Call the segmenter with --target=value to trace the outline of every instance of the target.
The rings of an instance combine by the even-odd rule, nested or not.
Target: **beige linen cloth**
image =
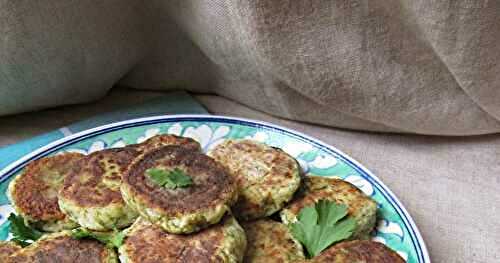
[[[91,0],[73,1],[51,0],[29,1],[0,0],[0,115],[65,104],[90,101],[102,96],[116,83],[142,89],[182,88],[197,92],[214,93],[277,116],[325,125],[367,130],[449,135],[467,135],[500,132],[500,1],[494,0],[188,0],[115,0],[99,1]]]
[[[275,118],[252,110],[242,105],[277,116],[321,125],[362,130],[440,135],[476,135],[500,132],[500,0],[244,0],[148,0],[65,1],[59,0],[0,0],[0,116],[61,105],[93,101],[105,95],[114,84],[139,89],[185,89],[199,93],[213,93],[229,99],[211,96],[199,97],[213,112],[268,120],[304,131],[342,149],[373,170],[402,200],[421,228],[435,262],[500,262],[500,162],[500,138],[496,135],[453,138],[372,134],[307,125]],[[98,106],[87,105],[33,114],[0,118],[0,140],[14,143],[20,134],[31,135],[33,130],[43,131],[63,122],[62,115],[74,120]],[[133,92],[126,102],[133,103],[137,96]],[[113,104],[124,98],[117,96]]]

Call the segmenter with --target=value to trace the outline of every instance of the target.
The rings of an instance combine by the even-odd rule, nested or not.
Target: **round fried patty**
[[[9,185],[8,194],[12,204],[17,213],[23,216],[28,224],[44,231],[53,232],[59,231],[63,229],[70,229],[78,226],[77,224],[68,218],[60,209],[58,203],[58,193],[62,186],[64,180],[70,172],[76,162],[80,160],[85,155],[74,153],[64,153],[50,157],[46,157],[29,163],[22,173],[15,178]]]
[[[376,242],[364,240],[356,240],[354,241],[341,242],[331,247],[310,261],[308,262],[319,263],[390,263],[403,263],[406,261],[395,252],[383,244]]]
[[[139,144],[133,145],[137,150],[142,151],[148,151],[153,149],[163,147],[161,146],[175,145],[180,146],[186,149],[199,152],[201,151],[201,147],[198,142],[191,138],[183,137],[170,134],[166,134],[162,135],[158,135],[154,136],[143,142]]]
[[[18,246],[16,243],[12,242],[0,241],[0,262],[5,262],[9,256],[13,255],[13,254],[18,251],[23,247]]]
[[[236,179],[240,193],[240,197],[233,210],[237,217],[244,220],[262,218],[270,215],[280,210],[291,198],[300,185],[300,172],[298,163],[294,158],[279,149],[271,147],[261,143],[249,140],[228,140],[214,148],[208,155],[227,167],[231,173]]]
[[[366,239],[375,226],[377,206],[376,202],[366,195],[356,187],[348,182],[340,179],[328,178],[316,176],[305,177],[303,186],[292,202],[285,207],[281,212],[281,218],[284,223],[288,224],[295,221],[298,214],[302,208],[313,205],[321,199],[326,200],[333,201],[339,204],[344,204],[348,206],[348,215],[353,217],[357,224],[356,228],[353,233],[353,239]]]
[[[279,263],[295,261],[304,259],[304,256],[301,244],[294,240],[288,229],[284,224],[274,221],[266,219],[262,219],[260,220],[243,223],[243,227],[247,237],[247,248],[243,263]]]
[[[106,248],[106,246],[94,240],[78,240],[71,238],[68,231],[62,231],[64,232],[55,233],[45,236],[41,239],[27,247],[18,250],[13,254],[8,257],[2,262],[9,263],[24,263],[28,262],[32,263],[43,262],[74,263],[117,263],[117,256],[113,249]]]
[[[124,243],[119,249],[120,258],[121,262],[134,263],[165,263],[192,262],[201,263],[224,262],[241,262],[246,246],[246,239],[244,231],[235,219],[231,216],[225,216],[218,224],[193,234],[182,235],[170,234],[166,232],[161,228],[141,218],[127,231],[127,237]]]
[[[121,189],[126,202],[146,219],[161,226],[165,230],[172,233],[190,233],[201,229],[209,225],[217,223],[230,208],[237,198],[236,185],[225,169],[225,168],[209,157],[203,154],[191,151],[179,146],[166,146],[145,153],[134,161],[125,175]],[[156,184],[147,174],[148,169],[152,168],[167,171],[180,170],[192,178],[192,185],[184,188],[171,189]]]
[[[75,164],[75,167],[65,180],[60,193],[59,202],[61,209],[82,226],[93,230],[102,231],[110,230],[117,228],[125,227],[133,223],[137,214],[125,204],[121,195],[120,188],[123,173],[134,158],[138,156],[139,152],[132,148],[126,147],[122,148],[109,149],[93,153],[83,158]]]

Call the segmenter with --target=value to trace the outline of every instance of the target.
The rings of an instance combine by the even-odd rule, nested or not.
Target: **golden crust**
[[[119,250],[120,254],[120,259],[125,262],[134,263],[160,263],[195,262],[199,263],[220,262],[233,262],[240,261],[245,249],[246,243],[243,231],[234,218],[230,216],[226,216],[217,224],[209,228],[193,234],[183,235],[170,234],[164,231],[160,227],[150,223],[143,219],[138,219],[128,231],[126,240],[123,245]]]
[[[190,151],[178,146],[166,146],[145,153],[133,163],[128,171],[124,176],[123,182],[133,194],[134,198],[140,198],[142,202],[148,206],[161,211],[168,216],[175,216],[179,214],[196,212],[201,209],[206,209],[224,203],[229,203],[234,199],[235,193],[235,184],[225,169],[211,158],[203,154]],[[160,167],[170,169],[178,168],[186,172],[193,179],[193,185],[186,188],[178,188],[174,190],[168,189],[157,185],[146,176],[146,170],[156,167]]]
[[[262,219],[260,220],[243,223],[243,227],[246,233],[248,243],[246,253],[244,259],[244,263],[281,263],[305,259],[304,257],[301,245],[293,239],[286,225],[281,223],[266,219]]]
[[[246,220],[261,218],[268,216],[279,210],[292,198],[295,191],[299,188],[301,179],[299,165],[295,159],[280,149],[274,148],[261,143],[249,140],[227,140],[210,151],[208,155],[227,167],[231,174],[236,179],[240,193],[240,197],[237,203],[233,208],[235,214],[238,218]]]
[[[15,253],[21,249],[23,248],[19,246],[13,242],[10,242],[0,241],[0,262],[5,262],[9,256],[13,255]]]
[[[61,211],[58,204],[58,193],[63,184],[64,180],[70,172],[76,162],[77,162],[85,155],[74,153],[63,153],[51,157],[47,157],[34,161],[27,165],[23,173],[16,178],[9,187],[9,191],[10,197],[18,213],[22,215],[29,221],[49,221],[64,220],[66,216]]]
[[[180,146],[186,149],[194,151],[201,152],[201,147],[199,143],[191,138],[183,137],[170,134],[165,134],[159,135],[154,136],[143,142],[139,144],[133,145],[136,149],[143,152],[152,150],[156,148],[159,148],[163,146],[173,145]]]
[[[364,240],[357,240],[353,241],[350,241],[338,243],[311,260],[314,263],[322,263],[324,262],[333,263],[402,263],[406,262],[398,254],[383,244],[376,242]]]
[[[122,175],[134,158],[138,156],[139,152],[132,148],[128,147],[111,149],[95,152],[81,159],[79,162],[75,163],[74,168],[65,180],[59,196],[66,200],[69,200],[80,207],[86,207],[105,206],[114,203],[124,204],[120,191]]]
[[[6,259],[4,262],[9,263],[42,262],[70,262],[75,263],[104,262],[109,263],[116,262],[116,255],[114,251],[105,247],[104,245],[94,240],[77,240],[72,238],[66,233],[61,232],[44,237],[33,244],[19,250]]]
[[[286,206],[281,212],[282,221],[288,224],[294,221],[296,216],[302,208],[312,205],[321,199],[333,201],[340,204],[344,204],[348,206],[348,214],[356,220],[357,226],[352,238],[359,239],[363,239],[368,237],[368,235],[373,229],[375,225],[377,206],[376,202],[366,195],[356,187],[348,182],[340,179],[313,176],[305,177],[303,186],[291,203]]]

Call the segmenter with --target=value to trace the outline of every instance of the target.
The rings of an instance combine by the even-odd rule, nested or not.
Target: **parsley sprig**
[[[314,257],[333,244],[342,240],[347,239],[351,236],[356,226],[355,220],[347,216],[347,205],[340,205],[330,201],[324,200],[320,200],[315,205],[302,208],[298,215],[297,221],[291,224],[290,229],[292,234],[306,249],[310,258]]]
[[[165,187],[170,189],[183,188],[187,187],[193,184],[192,178],[185,173],[185,172],[178,168],[176,168],[170,171],[162,169],[154,168],[146,170],[146,173],[154,183],[160,186]]]
[[[19,215],[15,215],[14,213],[11,213],[8,218],[10,225],[10,231],[13,236],[12,240],[24,248],[37,240],[42,237],[43,233],[37,230],[26,225],[23,217]]]
[[[104,244],[109,248],[118,248],[122,245],[125,238],[125,232],[123,231],[114,230],[113,232],[95,232],[81,227],[72,230],[71,236],[76,239],[94,239]]]

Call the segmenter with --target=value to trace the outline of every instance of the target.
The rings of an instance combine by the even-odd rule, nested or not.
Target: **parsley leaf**
[[[347,205],[340,205],[330,201],[324,200],[319,200],[315,205],[302,208],[298,215],[297,221],[291,224],[290,229],[292,234],[299,242],[303,244],[307,251],[310,258],[316,256],[331,245],[342,240],[347,239],[351,236],[356,226],[355,220],[347,216]]]
[[[43,233],[30,227],[26,225],[23,217],[19,215],[15,215],[14,213],[11,213],[8,218],[10,225],[10,230],[13,236],[12,240],[21,246],[25,247],[29,245],[41,237],[42,237]]]
[[[96,232],[90,231],[84,228],[72,229],[71,236],[76,239],[83,239],[88,238],[97,240],[105,245],[109,248],[118,248],[122,245],[125,238],[125,232],[116,230],[112,232]]]
[[[152,168],[147,170],[146,169],[146,174],[150,177],[152,181],[156,184],[170,189],[183,188],[187,187],[193,184],[192,179],[184,172],[178,168],[176,168],[172,171],[168,171],[163,169]]]

